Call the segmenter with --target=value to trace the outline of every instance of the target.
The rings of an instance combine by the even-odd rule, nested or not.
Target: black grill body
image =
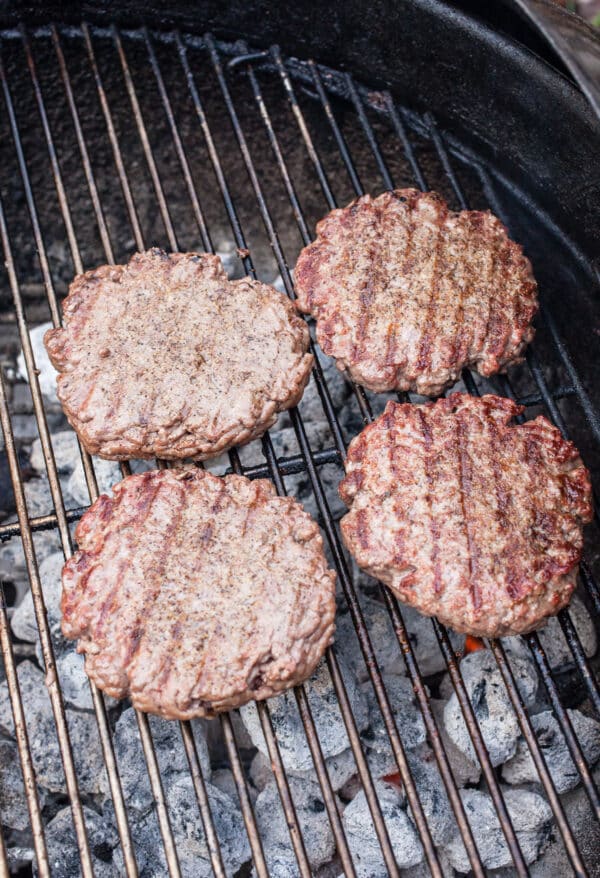
[[[1,43],[0,235],[5,263],[0,290],[4,325],[14,330],[14,347],[22,347],[54,507],[35,515],[27,508],[14,406],[8,381],[3,381],[0,405],[16,520],[0,524],[1,539],[23,541],[82,872],[93,875],[92,853],[42,594],[32,533],[53,529],[66,556],[74,550],[69,526],[86,507],[65,508],[51,438],[51,416],[38,386],[28,329],[45,320],[60,323],[60,301],[73,274],[103,262],[121,262],[133,251],[157,244],[171,250],[234,248],[232,271],[271,281],[279,276],[287,294],[294,297],[292,269],[299,248],[310,241],[315,222],[328,210],[364,192],[408,185],[441,190],[455,208],[491,207],[524,244],[541,286],[542,306],[538,334],[524,365],[491,382],[491,390],[518,398],[529,417],[543,411],[581,448],[585,462],[598,476],[600,430],[597,344],[600,156],[600,125],[567,76],[515,40],[516,34],[541,51],[535,37],[501,6],[486,23],[462,6],[434,2],[388,3],[381,0],[366,23],[363,3],[338,4],[328,17],[313,4],[274,4],[261,12],[255,4],[173,4],[168,11],[135,5],[6,8]],[[229,470],[271,479],[283,494],[289,476],[301,475],[312,498],[331,553],[406,797],[432,875],[442,875],[440,860],[398,728],[348,560],[344,554],[326,486],[327,472],[340,474],[348,439],[380,410],[381,399],[353,386],[348,412],[337,409],[321,367],[315,373],[329,439],[315,448],[304,424],[302,404],[289,416],[297,447],[289,454],[278,454],[269,436],[262,441],[262,462],[246,466],[237,451],[230,454]],[[559,620],[573,659],[560,673],[552,670],[536,633],[523,638],[588,794],[590,828],[600,815],[600,797],[565,708],[585,701],[592,713],[600,708],[594,658],[586,656],[568,611]],[[389,615],[473,874],[486,874],[397,601],[383,588],[378,595]],[[509,655],[499,640],[490,644],[574,874],[594,874],[595,860],[586,843],[593,830],[570,825],[518,691]],[[0,611],[0,641],[18,742],[39,874],[50,875],[42,804],[36,794],[27,723],[15,671],[19,654],[11,640],[6,599]],[[433,626],[517,875],[527,875],[527,865],[471,705],[448,632],[434,620]],[[400,874],[335,650],[328,651],[327,664],[388,873]],[[110,713],[100,692],[91,688],[125,874],[137,874],[135,837],[120,782]],[[305,686],[294,694],[335,841],[340,873],[356,874]],[[258,875],[269,874],[233,717],[224,715],[219,727]],[[309,857],[267,703],[259,706],[260,720],[300,875],[310,875]],[[148,718],[139,713],[137,719],[168,873],[180,875],[177,846]],[[210,859],[215,875],[226,874],[191,724],[179,726]],[[581,592],[593,617],[600,609],[593,545],[582,567]],[[93,461],[82,455],[90,502],[98,495]],[[469,393],[481,392],[482,384],[466,373],[462,378]],[[0,876],[6,860],[0,845]]]

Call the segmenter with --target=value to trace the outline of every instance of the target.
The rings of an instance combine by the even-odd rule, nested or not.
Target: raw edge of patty
[[[338,369],[347,371],[353,380],[376,392],[399,390],[435,397],[457,380],[463,367],[471,367],[487,377],[522,361],[524,349],[536,333],[531,323],[538,309],[537,286],[522,246],[511,240],[504,225],[489,211],[451,211],[439,194],[409,188],[387,191],[375,198],[368,194],[357,198],[344,208],[334,209],[316,225],[316,239],[301,251],[295,269],[296,307],[315,317],[317,340],[325,353],[335,358]],[[445,255],[445,263],[452,261],[452,273],[466,267],[465,256],[481,260],[485,254],[491,264],[470,266],[470,296],[464,297],[465,284],[438,270],[439,254],[434,259],[425,289],[415,277],[415,230],[404,251],[390,248],[392,230],[403,210],[420,217],[420,228],[461,224],[458,242],[466,244],[466,251]],[[372,241],[348,243],[353,224],[368,220],[378,225]],[[480,306],[477,293],[484,273],[489,272],[488,285],[493,288],[487,318]],[[353,275],[360,278],[359,303],[347,299]],[[430,255],[434,243],[420,241],[419,268]],[[389,266],[379,251],[387,240]],[[411,285],[399,293],[399,286],[412,273]],[[407,313],[411,327],[410,338],[401,335],[407,324]],[[482,240],[491,248],[489,253],[481,250]],[[380,295],[382,287],[389,293],[389,301]],[[502,299],[503,290],[510,286],[512,291]],[[472,313],[465,313],[466,304]]]
[[[286,296],[269,285],[247,278],[230,282],[219,257],[211,254],[179,253],[168,254],[157,247],[143,253],[135,253],[126,265],[102,266],[76,277],[63,304],[64,328],[49,329],[44,340],[50,359],[58,372],[57,393],[69,421],[89,453],[114,460],[163,458],[171,460],[184,458],[201,460],[216,456],[237,445],[243,445],[263,435],[275,422],[279,413],[298,404],[310,377],[314,357],[308,352],[309,340],[308,328]],[[157,294],[181,284],[205,284],[223,287],[232,300],[241,300],[248,293],[262,296],[266,316],[278,324],[289,340],[289,358],[293,363],[271,375],[268,383],[253,390],[251,408],[234,417],[231,408],[225,411],[225,403],[218,405],[199,424],[197,409],[161,417],[161,398],[152,396],[162,379],[160,374],[148,388],[141,379],[119,374],[120,363],[110,364],[110,341],[105,351],[92,351],[90,362],[98,377],[87,385],[78,372],[78,364],[91,354],[81,350],[79,335],[85,331],[87,315],[98,295],[117,295],[123,284],[131,286],[137,279],[142,288],[151,272],[153,281],[159,281]],[[100,392],[97,405],[89,404],[101,384],[108,384]],[[232,386],[243,387],[243,380],[232,374]],[[194,341],[180,338],[179,346],[189,348]],[[150,395],[149,411],[145,411],[142,400]],[[261,322],[256,317],[252,325],[261,331]],[[170,402],[177,388],[171,387],[168,394]],[[249,351],[249,358],[256,362],[256,352]],[[186,395],[183,391],[183,408],[188,409]],[[162,343],[155,353],[159,358],[164,347]],[[214,330],[217,334],[221,325],[216,319]],[[188,393],[195,393],[197,387],[190,385]],[[120,391],[129,396],[123,404]],[[144,326],[140,325],[140,337],[144,337]],[[241,345],[239,336],[232,342]]]
[[[575,446],[542,416],[523,424],[510,423],[524,408],[510,400],[490,395],[478,398],[458,393],[424,406],[389,402],[383,414],[353,439],[349,446],[345,477],[340,484],[340,495],[350,510],[340,523],[344,542],[361,568],[387,585],[402,601],[458,631],[489,638],[529,632],[567,606],[574,591],[583,542],[582,527],[592,519],[591,480]],[[515,522],[522,513],[527,517],[521,527]],[[468,429],[478,423],[478,436]]]
[[[63,568],[62,630],[65,637],[78,640],[77,651],[86,655],[86,672],[99,688],[115,698],[130,697],[134,707],[169,718],[186,719],[211,716],[253,700],[263,700],[304,680],[312,673],[333,638],[335,610],[335,574],[328,569],[318,526],[294,498],[277,496],[271,482],[233,475],[217,478],[204,470],[185,468],[131,475],[115,486],[113,499],[104,494],[88,509],[75,529],[79,549]],[[226,528],[235,526],[240,553],[234,566],[217,566],[232,545],[223,545]],[[175,562],[191,575],[182,583],[167,578]],[[177,528],[187,511],[194,514],[185,531]],[[266,578],[253,593],[257,576]]]

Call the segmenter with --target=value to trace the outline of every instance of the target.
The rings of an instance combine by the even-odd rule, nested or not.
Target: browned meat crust
[[[232,475],[221,479],[197,468],[148,472],[128,477],[114,487],[114,499],[103,494],[83,517],[75,530],[79,549],[63,569],[62,628],[65,637],[78,640],[78,651],[86,654],[86,672],[101,689],[116,698],[130,696],[135,707],[166,717],[184,719],[213,715],[255,699],[264,699],[309,677],[332,639],[335,613],[335,575],[328,569],[317,525],[294,499],[277,497],[270,482]]]
[[[490,395],[480,399],[457,393],[428,406],[388,403],[385,412],[351,442],[340,494],[351,510],[340,522],[344,540],[360,566],[389,586],[400,599],[457,630],[476,635],[494,637],[531,631],[568,604],[574,587],[583,544],[582,525],[592,520],[591,481],[576,449],[543,416],[519,426],[508,423],[523,409],[510,400]]]
[[[524,349],[534,334],[531,322],[537,311],[537,286],[521,247],[510,240],[504,227],[490,212],[470,211],[452,212],[437,193],[405,189],[382,193],[379,197],[363,196],[343,209],[334,210],[317,225],[317,239],[301,252],[294,272],[298,308],[317,319],[317,338],[324,352],[336,358],[339,369],[347,369],[354,380],[375,391],[403,390],[434,396],[456,381],[462,369],[469,365],[487,377],[520,360]]]
[[[276,421],[277,413],[299,402],[312,367],[307,328],[286,297],[267,285],[247,279],[229,282],[219,257],[207,254],[167,254],[157,249],[133,256],[127,266],[104,266],[75,278],[64,304],[65,329],[49,330],[44,339],[51,360],[59,372],[57,393],[69,420],[89,452],[109,459],[146,458],[206,458],[261,435]]]

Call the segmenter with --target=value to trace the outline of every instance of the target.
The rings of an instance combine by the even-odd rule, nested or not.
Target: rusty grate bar
[[[269,435],[263,439],[264,464],[242,467],[236,451],[230,454],[230,470],[253,478],[270,476],[280,494],[286,493],[284,475],[307,473],[365,661],[431,873],[441,877],[441,866],[407,760],[359,601],[323,487],[320,466],[344,460],[346,440],[321,367],[316,360],[314,377],[334,445],[321,451],[313,451],[299,410],[289,412],[301,453],[278,459]],[[53,670],[52,651],[31,533],[57,527],[66,558],[72,551],[68,525],[86,509],[65,510],[31,346],[4,216],[0,209],[1,234],[54,507],[47,515],[28,518],[5,394],[0,395],[0,409],[17,502],[19,522],[0,525],[0,540],[22,536],[48,672]],[[328,208],[336,206],[329,180],[299,103],[290,74],[278,50],[247,54],[238,49],[232,65],[243,66],[303,243],[311,238],[285,157],[272,124],[253,63],[267,58],[281,85]],[[385,588],[382,593],[412,682],[434,755],[475,876],[485,874],[397,602]],[[221,58],[221,47],[208,35],[201,52],[216,77],[257,206],[288,296],[294,296],[292,279],[269,204],[255,168],[251,144],[243,133]],[[518,874],[529,874],[445,628],[432,623]],[[230,225],[247,275],[255,276],[252,257],[199,94],[187,48],[200,45],[176,33],[172,36]],[[508,658],[500,642],[490,643],[576,875],[588,874],[515,684]],[[125,90],[169,247],[178,250],[177,233],[125,49],[125,36],[114,27],[103,35],[116,53],[123,75]],[[399,873],[335,651],[328,650],[327,662],[354,758],[389,875]],[[8,679],[40,875],[49,874],[42,823],[4,606],[0,604],[0,642]],[[94,46],[96,31],[84,24],[80,35],[69,32],[85,49],[137,250],[144,249],[144,237],[109,98],[103,84]],[[213,250],[210,231],[150,33],[144,28],[134,35],[145,47],[203,249]],[[549,330],[571,383],[551,390],[533,351],[527,360],[538,390],[519,401],[528,406],[544,405],[563,432],[567,432],[556,401],[576,397],[594,433],[598,417],[550,317]],[[107,262],[115,263],[111,240],[63,50],[59,28],[52,26],[50,32],[95,218]],[[295,688],[295,697],[345,875],[356,874],[305,688]],[[76,272],[83,270],[77,237],[28,34],[22,28],[21,37],[46,144],[58,203]],[[260,722],[300,874],[310,876],[310,864],[267,702],[258,706]],[[7,79],[0,59],[0,77],[52,320],[59,326],[60,313]],[[526,638],[596,817],[600,814],[600,798],[536,634]],[[92,685],[92,695],[127,874],[138,874],[103,697]],[[230,715],[221,716],[221,725],[257,875],[268,876],[268,870]],[[59,686],[50,690],[84,876],[93,873]],[[181,874],[148,718],[136,714],[170,876]],[[226,874],[190,723],[181,723],[180,729],[215,876]],[[325,123],[329,125],[354,191],[362,195],[363,187],[316,64],[308,64]],[[348,96],[386,188],[394,185],[366,110],[361,89],[348,75],[344,78]],[[570,617],[564,612],[559,621],[593,705],[600,707],[599,689]],[[385,94],[387,114],[420,188],[427,188],[401,112]],[[465,203],[459,181],[434,121],[429,119],[429,135],[460,204]],[[91,502],[98,494],[91,458],[81,452]],[[363,388],[354,386],[355,399],[366,423],[374,416]],[[583,578],[596,605],[600,607],[600,589],[584,567]],[[0,876],[8,867],[0,834]],[[468,391],[475,392],[475,384],[466,376]],[[507,381],[502,392],[513,394]],[[486,194],[494,188],[487,180]]]

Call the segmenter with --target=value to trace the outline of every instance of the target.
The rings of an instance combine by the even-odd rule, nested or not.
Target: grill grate
[[[22,82],[18,55],[25,59],[42,132],[45,168],[51,171],[57,205],[76,273],[94,264],[81,249],[83,217],[73,195],[74,185],[61,168],[63,144],[56,145],[53,134],[57,99],[68,113],[73,133],[72,143],[98,234],[97,261],[117,262],[122,248],[116,241],[133,235],[131,250],[158,243],[176,251],[189,234],[181,221],[179,202],[186,200],[193,220],[192,246],[213,251],[214,208],[203,208],[197,157],[178,118],[183,111],[195,118],[196,136],[202,139],[205,166],[211,168],[244,272],[256,276],[254,253],[236,193],[242,189],[260,218],[271,254],[288,296],[295,295],[284,244],[283,200],[299,243],[310,242],[310,223],[286,153],[291,129],[283,131],[271,109],[273,89],[280,88],[306,162],[301,169],[303,185],[317,190],[322,212],[337,206],[331,174],[320,152],[324,129],[333,140],[353,194],[363,194],[362,179],[377,180],[374,189],[413,182],[426,189],[428,180],[414,145],[416,137],[428,142],[445,175],[445,185],[459,207],[468,205],[448,147],[431,116],[417,120],[385,94],[376,96],[377,114],[389,127],[413,177],[394,180],[380,142],[370,94],[347,74],[334,77],[311,61],[302,68],[284,60],[276,47],[262,53],[175,34],[160,40],[146,30],[123,33],[85,26],[5,33],[0,46],[12,65],[0,61],[4,106],[30,226],[51,320],[61,323],[56,281],[41,219],[44,195],[26,151],[14,93],[15,80]],[[69,525],[80,517],[85,508],[65,509],[30,337],[22,281],[23,265],[13,243],[27,220],[16,216],[6,200],[0,203],[0,239],[54,506],[46,515],[29,517],[4,379],[0,391],[0,414],[19,521],[0,525],[1,539],[22,538],[83,876],[95,874],[35,553],[32,533],[55,528],[66,558],[73,552]],[[271,477],[279,493],[286,493],[285,476],[301,473],[308,479],[431,875],[442,876],[442,868],[410,768],[359,598],[323,486],[323,468],[342,462],[348,442],[322,368],[317,359],[314,376],[333,444],[313,451],[300,408],[289,413],[300,453],[279,457],[269,434],[262,441],[264,463],[244,467],[237,451],[230,452],[230,470],[253,477]],[[526,360],[533,384],[522,394],[504,377],[497,388],[531,409],[542,406],[566,436],[568,428],[559,408],[560,400],[577,406],[591,435],[600,436],[599,417],[558,331],[553,313],[545,310],[540,334],[553,346],[552,363],[560,365],[568,381],[550,387],[535,343]],[[485,874],[398,602],[387,590],[381,590],[473,874]],[[447,630],[434,620],[434,630],[518,875],[529,874],[497,775],[487,752]],[[0,602],[0,639],[40,876],[50,875],[43,824],[5,604]],[[520,695],[506,650],[500,641],[492,641],[493,652],[575,874],[588,873]],[[328,650],[326,662],[389,875],[400,874],[335,649]],[[87,106],[82,105],[71,77],[69,58],[83,52],[86,88],[91,82],[123,200],[123,227],[112,228],[105,205],[108,189],[99,182]],[[342,868],[346,875],[356,874],[305,685],[293,690]],[[139,873],[116,757],[110,720],[103,696],[90,684],[126,875]],[[525,638],[588,797],[594,818],[600,819],[600,797],[537,633]],[[311,868],[268,702],[258,704],[258,714],[301,876],[310,876]],[[231,715],[219,719],[257,874],[266,877],[268,869]],[[148,717],[138,712],[137,721],[170,876],[182,874]],[[191,724],[179,724],[214,873],[226,874]],[[567,610],[558,617],[590,704],[600,716],[599,686]],[[160,102],[152,111],[163,116],[173,152],[167,176],[150,123],[147,82],[152,81]],[[357,169],[334,95],[341,91],[346,99],[343,108],[366,143],[373,169]],[[226,154],[205,107],[205,79],[217,93],[233,136]],[[114,54],[125,86],[117,101],[104,84],[101,60],[107,50]],[[502,217],[502,205],[489,170],[471,164],[491,207]],[[161,228],[158,234],[141,214],[139,173],[146,182]],[[188,95],[173,104],[163,56],[178,67]],[[373,399],[359,386],[352,387],[355,404],[364,423],[373,419]],[[35,59],[42,51],[46,62],[52,57],[58,73],[50,91],[41,81]],[[582,579],[592,605],[600,611],[600,592],[588,565],[582,565]],[[138,156],[129,155],[122,144],[124,113],[137,134]],[[82,460],[91,502],[99,495],[93,463],[82,450]],[[250,99],[258,125],[246,135],[239,110],[243,99]],[[272,157],[272,181],[257,171],[260,144],[264,142]],[[8,874],[5,844],[0,834],[0,875]],[[468,392],[479,392],[473,377],[463,375]],[[241,162],[243,185],[233,162]]]

